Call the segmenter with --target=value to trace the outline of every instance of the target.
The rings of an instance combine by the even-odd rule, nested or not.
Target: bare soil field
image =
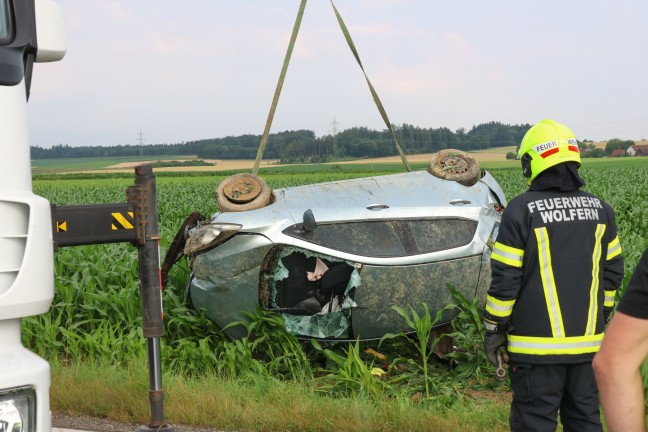
[[[194,166],[162,167],[154,169],[157,171],[172,171],[183,172],[192,171],[211,172],[252,169],[254,165],[254,160],[243,160],[207,159],[204,161],[215,164],[211,166]],[[516,151],[516,146],[508,146],[475,151],[469,153],[480,163],[485,162],[504,161],[507,153]],[[365,164],[398,163],[402,162],[400,156],[396,155],[388,157],[332,162],[335,164]],[[157,161],[155,159],[150,161],[143,161],[120,163],[101,170],[88,170],[82,172],[130,172],[134,166],[149,162],[152,163]],[[432,153],[425,154],[407,155],[406,157],[409,163],[426,163],[432,155]],[[263,160],[260,168],[272,166],[282,166],[278,160]],[[648,144],[648,140],[638,140],[634,142],[639,145],[643,145]],[[607,142],[594,142],[597,147],[604,148]]]
[[[156,168],[155,171],[222,171],[246,169],[252,169],[254,165],[254,160],[231,160],[211,159],[204,162],[215,163],[211,166],[196,166],[170,167]],[[479,162],[504,160],[507,152],[515,151],[515,147],[503,147],[491,149],[469,152]],[[402,162],[400,156],[393,156],[380,158],[360,159],[356,160],[333,162],[335,164],[365,164],[398,163]],[[130,172],[134,166],[140,165],[149,162],[155,162],[155,159],[150,161],[143,161],[120,163],[101,170],[85,171],[83,172]],[[429,161],[432,153],[426,154],[406,155],[406,157],[409,163],[425,163]],[[278,160],[263,160],[260,168],[272,166],[281,166]]]

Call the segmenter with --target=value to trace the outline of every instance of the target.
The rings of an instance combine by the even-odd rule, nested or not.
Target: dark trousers
[[[513,395],[510,417],[510,427],[512,432],[540,432],[555,431],[557,427],[557,419],[559,414],[565,432],[576,432],[603,431],[600,416],[598,391],[591,363],[580,363],[576,364],[546,365],[529,365],[511,364],[509,370]]]

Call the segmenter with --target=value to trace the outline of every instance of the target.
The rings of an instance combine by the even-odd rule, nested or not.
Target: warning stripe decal
[[[111,213],[112,217],[112,230],[130,229],[134,229],[134,212],[121,213],[117,212],[115,213]]]
[[[548,150],[541,154],[539,155],[543,158],[545,158],[558,152],[560,148],[556,147],[555,148]]]

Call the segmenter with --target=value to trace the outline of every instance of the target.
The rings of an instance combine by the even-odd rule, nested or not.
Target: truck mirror
[[[61,6],[49,0],[36,0],[35,8],[37,44],[36,62],[50,62],[62,60],[66,52],[66,37],[63,10]]]

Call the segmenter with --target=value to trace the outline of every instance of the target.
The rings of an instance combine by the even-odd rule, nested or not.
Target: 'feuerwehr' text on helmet
[[[530,182],[538,176],[543,171],[557,164],[570,161],[577,162],[580,168],[581,160],[577,140],[573,132],[566,126],[549,119],[544,119],[539,122],[530,128],[523,138],[518,150],[518,154],[522,163],[523,175],[528,178]]]

